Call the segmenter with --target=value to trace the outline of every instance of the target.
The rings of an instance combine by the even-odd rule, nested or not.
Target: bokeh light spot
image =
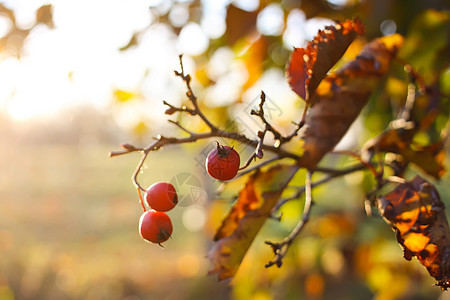
[[[388,20],[384,20],[380,25],[380,29],[383,34],[384,35],[386,36],[394,34],[397,30],[397,26],[395,22],[393,20],[387,19]]]
[[[271,35],[275,36],[279,35],[283,32],[284,26],[284,14],[283,10],[279,4],[270,4],[263,9],[259,14],[257,20],[257,25],[258,31],[264,35]]]
[[[192,205],[194,206],[187,207],[183,213],[182,218],[183,225],[184,225],[187,230],[194,232],[201,230],[205,224],[206,219],[206,215],[204,209],[200,206],[196,205]]]
[[[184,26],[179,35],[178,42],[178,49],[180,53],[196,56],[201,54],[208,48],[209,44],[209,40],[205,33],[199,24],[192,22]]]

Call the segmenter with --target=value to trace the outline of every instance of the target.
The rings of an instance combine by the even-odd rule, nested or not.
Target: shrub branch
[[[305,185],[305,203],[302,217],[299,221],[296,226],[290,234],[280,242],[275,243],[268,241],[264,242],[271,247],[275,255],[274,259],[265,265],[266,268],[276,265],[277,267],[281,267],[283,258],[284,258],[290,246],[303,229],[306,224],[309,220],[311,211],[313,205],[312,192],[312,184],[311,180],[313,172],[308,170],[307,173]]]
[[[263,107],[265,100],[265,95],[263,91],[261,94],[261,101],[259,105],[259,113],[256,114],[263,120],[266,129],[258,134],[258,139],[251,139],[244,135],[237,132],[223,130],[213,124],[201,110],[198,103],[198,99],[191,86],[191,76],[185,73],[182,59],[182,55],[179,55],[180,71],[174,71],[174,74],[182,79],[185,84],[187,90],[186,95],[192,107],[183,106],[179,107],[173,105],[164,100],[162,103],[168,107],[165,113],[169,115],[176,113],[186,113],[192,116],[199,116],[209,129],[207,132],[197,133],[186,128],[177,121],[167,120],[189,135],[186,137],[170,137],[159,135],[155,138],[155,141],[144,148],[137,147],[130,144],[121,144],[122,150],[114,151],[110,152],[110,157],[118,156],[134,152],[139,152],[143,155],[132,176],[132,180],[135,186],[144,192],[145,190],[138,181],[138,177],[149,153],[158,150],[162,147],[168,145],[182,144],[195,142],[199,140],[217,137],[225,138],[237,141],[255,147],[254,152],[241,169],[247,168],[255,158],[263,158],[263,151],[268,151],[276,154],[275,158],[268,160],[269,163],[284,158],[289,158],[297,161],[300,157],[296,154],[285,150],[278,146],[264,143],[264,137],[268,131],[272,132],[274,136],[283,139],[280,133],[271,126],[264,117]],[[257,169],[266,164],[262,163],[251,169],[253,170]]]

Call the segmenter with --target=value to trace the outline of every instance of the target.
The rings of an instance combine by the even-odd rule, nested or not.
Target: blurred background
[[[413,64],[429,84],[438,87],[444,95],[450,95],[449,40],[449,2],[444,0],[304,0],[300,1],[228,0],[129,0],[63,1],[9,0],[0,2],[0,299],[212,299],[450,299],[449,295],[434,287],[434,281],[417,261],[407,262],[389,226],[377,216],[367,217],[364,211],[364,194],[371,186],[370,174],[354,173],[314,190],[317,202],[311,222],[290,250],[281,269],[263,267],[273,256],[263,240],[277,241],[289,233],[301,213],[303,201],[291,201],[282,208],[282,223],[269,220],[251,247],[236,276],[231,282],[221,283],[207,274],[210,266],[205,256],[212,243],[214,232],[233,201],[242,180],[237,180],[220,195],[215,192],[220,184],[205,175],[203,161],[215,141],[205,141],[185,146],[170,146],[149,156],[139,181],[146,187],[156,181],[171,181],[177,188],[183,201],[169,214],[174,224],[174,235],[162,248],[142,241],[138,233],[138,221],[142,211],[130,178],[141,156],[135,153],[111,159],[107,155],[125,141],[144,148],[158,134],[181,136],[180,130],[168,122],[162,99],[176,106],[186,103],[184,85],[172,72],[179,68],[178,54],[183,54],[185,70],[193,76],[193,87],[206,113],[214,123],[253,137],[260,125],[248,114],[258,103],[260,90],[264,90],[268,98],[269,120],[287,133],[302,111],[302,103],[290,89],[284,77],[284,68],[293,47],[302,47],[321,29],[337,20],[359,16],[367,28],[365,36],[355,41],[343,59],[353,58],[365,42],[379,36],[400,33],[408,38],[401,56]],[[385,82],[385,88],[376,93],[377,101],[372,101],[340,147],[356,150],[367,140],[383,131],[405,99],[407,86],[406,76],[401,71]],[[433,142],[448,122],[449,100],[444,97],[436,124],[424,140]],[[170,116],[193,130],[203,131],[203,125],[195,118]],[[444,202],[449,205],[450,187],[448,174],[437,185]],[[341,168],[349,161],[335,158],[325,162]],[[243,158],[253,150],[235,143]],[[294,184],[301,185],[304,175],[301,171]]]

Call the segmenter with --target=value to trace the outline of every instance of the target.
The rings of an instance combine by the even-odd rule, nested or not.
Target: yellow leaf
[[[420,177],[417,176],[411,181],[399,185],[393,191],[382,197],[378,198],[379,211],[386,220],[392,227],[396,233],[397,239],[404,251],[404,258],[410,261],[415,255],[419,260],[427,269],[430,275],[434,277],[437,281],[437,285],[445,290],[450,287],[449,251],[450,243],[450,230],[445,213],[445,207],[436,189],[429,183]]]

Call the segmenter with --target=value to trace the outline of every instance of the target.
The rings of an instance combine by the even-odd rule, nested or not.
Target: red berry
[[[224,146],[217,144],[217,148],[211,151],[208,156],[206,162],[206,167],[209,174],[214,178],[221,180],[229,180],[235,177],[239,169],[240,161],[240,157],[236,150],[228,146]]]
[[[163,212],[159,212],[152,210],[144,212],[140,218],[139,225],[139,230],[141,237],[148,241],[155,243],[161,243],[167,240],[171,235],[173,230],[172,223],[169,216]]]
[[[153,184],[147,189],[146,196],[146,201],[149,206],[153,209],[157,211],[163,212],[168,211],[174,208],[178,202],[178,197],[175,189],[173,185],[169,183],[165,182],[158,182]]]

